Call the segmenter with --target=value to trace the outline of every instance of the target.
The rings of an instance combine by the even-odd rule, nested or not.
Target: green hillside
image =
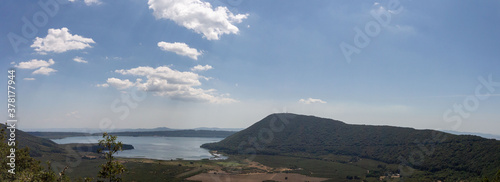
[[[23,148],[28,147],[30,150],[30,156],[35,157],[41,157],[45,154],[52,153],[65,153],[65,150],[62,148],[57,144],[49,139],[47,139],[36,137],[23,131],[16,128],[16,133],[15,131],[16,139],[16,143],[18,146],[18,148]],[[0,124],[0,128],[6,128],[5,124]]]
[[[204,148],[221,151],[230,154],[253,154],[298,156],[312,158],[318,158],[330,154],[354,156],[376,160],[391,164],[399,164],[417,169],[444,176],[457,175],[463,177],[493,176],[500,167],[500,141],[467,135],[455,135],[433,130],[419,130],[408,128],[385,126],[355,125],[348,124],[335,120],[310,116],[290,114],[272,114],[251,126],[217,143],[203,144]]]

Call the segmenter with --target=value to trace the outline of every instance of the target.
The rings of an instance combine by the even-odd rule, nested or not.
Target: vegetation
[[[308,158],[317,158],[321,156],[331,154],[353,156],[379,161],[390,164],[399,164],[423,171],[429,172],[420,176],[421,178],[436,178],[435,174],[439,175],[438,179],[460,180],[465,179],[475,179],[485,176],[494,176],[500,165],[500,141],[467,135],[454,135],[442,132],[430,130],[418,130],[407,128],[384,126],[352,125],[339,121],[311,116],[307,116],[291,114],[273,114],[256,123],[248,128],[228,137],[220,142],[202,145],[202,147],[231,154],[249,154],[294,156]]]
[[[30,156],[30,149],[27,147],[20,149],[16,146],[20,143],[16,141],[16,145],[11,146],[8,145],[6,134],[6,126],[1,124],[0,129],[0,156],[16,156],[11,158],[16,159],[12,162],[10,157],[0,157],[0,181],[17,181],[21,182],[38,181],[69,181],[65,173],[65,169],[57,176],[52,170],[50,166],[50,162],[47,162],[48,168],[46,171],[40,164],[40,161],[36,160]],[[20,134],[15,138],[24,141],[32,141],[33,139],[20,138],[19,135],[24,136],[23,132],[18,130],[15,134]],[[14,169],[10,172],[8,171]]]
[[[60,139],[68,137],[86,136],[90,135],[92,135],[88,133],[74,132],[27,132],[28,134],[42,138],[49,139]]]
[[[384,126],[349,125],[342,122],[328,119],[290,114],[279,114],[269,116],[242,131],[228,137],[221,142],[202,145],[204,147],[231,154],[228,160],[220,161],[203,160],[199,161],[178,160],[168,161],[141,159],[114,158],[114,154],[122,149],[124,145],[116,141],[117,137],[104,132],[100,145],[90,144],[79,148],[75,144],[58,145],[48,140],[32,136],[19,130],[16,131],[17,143],[24,146],[21,150],[15,147],[16,163],[16,174],[12,175],[7,172],[9,168],[7,158],[0,159],[0,181],[160,181],[185,181],[188,177],[211,171],[224,171],[231,174],[252,173],[259,172],[270,173],[278,171],[284,173],[297,173],[309,176],[329,178],[329,181],[379,181],[381,176],[385,176],[384,181],[399,181],[399,178],[391,178],[392,175],[401,174],[402,163],[412,171],[411,176],[400,176],[406,181],[469,181],[500,182],[499,141],[472,136],[459,136],[436,131]],[[11,148],[4,142],[0,142],[0,155],[8,156]],[[105,153],[103,157],[95,153],[95,148]],[[6,141],[5,131],[1,130],[1,140]],[[40,165],[40,161],[53,161],[46,166]],[[79,161],[74,165],[65,161],[69,159]],[[70,151],[74,152],[75,146],[78,152],[76,155],[69,155]],[[271,168],[259,168],[260,163]],[[96,178],[84,178],[98,174]],[[419,152],[423,155],[413,155]]]
[[[52,167],[51,162],[47,162],[47,167],[45,168],[41,166],[39,161],[30,156],[30,147],[25,147],[20,150],[17,146],[22,142],[16,142],[16,145],[9,146],[6,135],[6,126],[1,124],[0,129],[0,156],[14,156],[12,157],[2,157],[0,160],[0,181],[18,181],[22,182],[37,181],[57,182],[64,181],[70,181],[70,178],[66,175],[69,168],[67,165],[57,174]],[[106,159],[104,164],[101,165],[101,169],[98,174],[98,181],[108,181],[112,182],[117,181],[121,181],[121,175],[125,170],[124,166],[117,161],[112,154],[122,150],[123,143],[115,141],[117,137],[103,133],[103,139],[99,141],[99,145],[98,152],[103,152],[105,149],[104,155]],[[43,157],[51,156],[52,154],[56,154],[56,156],[63,156],[67,155],[66,151],[56,144],[52,142],[48,142],[41,138],[35,137],[16,129],[16,140],[23,141],[37,141],[41,143],[31,142],[24,143],[40,150],[41,149],[48,144],[57,149],[57,152],[51,152],[44,149],[33,154],[39,154]],[[93,178],[80,178],[78,180],[93,181]]]
[[[79,144],[72,143],[70,144],[60,144],[60,146],[65,147],[67,147],[73,150],[81,152],[87,152],[98,153],[99,150],[106,150],[105,148],[97,143],[87,144],[77,143]],[[128,144],[122,144],[122,150],[131,150],[135,148],[132,145]]]
[[[37,137],[34,137],[28,133],[23,131],[16,128],[16,143],[18,144],[17,148],[24,148],[28,147],[30,150],[29,149],[30,156],[35,157],[42,157],[44,153],[45,154],[51,153],[62,154],[66,151],[65,150],[57,144],[51,140]],[[2,124],[1,127],[5,129],[7,127],[6,126]]]
[[[98,177],[101,178],[107,179],[111,182],[118,181],[122,181],[121,175],[125,170],[124,166],[122,164],[115,160],[114,154],[119,151],[122,151],[122,142],[116,142],[116,136],[109,135],[108,133],[103,133],[102,138],[103,136],[103,140],[99,140],[99,146],[104,147],[97,149],[99,153],[103,152],[103,149],[107,149],[107,152],[104,152],[106,160],[106,163],[101,165],[101,169],[99,172]]]

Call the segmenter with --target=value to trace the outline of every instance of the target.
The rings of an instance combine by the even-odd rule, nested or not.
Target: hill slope
[[[205,148],[233,154],[249,154],[290,155],[308,157],[318,157],[329,154],[349,155],[372,159],[388,163],[399,164],[431,172],[453,171],[470,176],[493,175],[500,166],[500,141],[467,135],[455,135],[433,130],[419,130],[408,128],[385,126],[353,125],[330,119],[309,116],[290,114],[272,114],[244,130],[234,134],[219,142],[201,145]]]
[[[18,145],[18,148],[23,148],[28,147],[30,150],[30,156],[35,157],[40,157],[45,153],[65,153],[64,149],[54,142],[48,139],[41,138],[34,136],[16,128],[15,136],[16,140],[16,144]],[[5,124],[0,124],[0,128],[6,128]],[[7,133],[8,135],[8,130]]]

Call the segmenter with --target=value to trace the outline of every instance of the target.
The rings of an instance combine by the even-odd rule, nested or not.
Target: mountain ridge
[[[372,159],[389,163],[407,165],[417,169],[433,172],[442,172],[448,170],[466,173],[471,176],[488,175],[495,173],[500,164],[500,141],[469,135],[456,135],[434,130],[419,130],[411,128],[388,126],[354,125],[331,119],[287,113],[270,115],[241,131],[234,134],[219,142],[201,145],[205,148],[231,154],[254,154],[277,155],[289,155],[309,157],[320,157],[324,155],[333,154],[355,156]]]

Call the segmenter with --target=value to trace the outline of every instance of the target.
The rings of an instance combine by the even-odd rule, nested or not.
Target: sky
[[[98,128],[105,131],[121,128],[144,128],[167,127],[180,129],[202,127],[245,128],[272,113],[288,112],[336,119],[350,124],[387,125],[417,128],[500,134],[500,51],[498,51],[500,39],[500,1],[443,1],[380,0],[374,1],[196,0],[122,0],[118,1],[98,0],[8,0],[0,2],[0,64],[5,76],[0,78],[0,83],[7,87],[7,70],[15,69],[16,113],[20,129],[59,128]],[[2,89],[0,102],[7,103],[7,89]],[[7,112],[0,112],[0,118],[7,118]]]

